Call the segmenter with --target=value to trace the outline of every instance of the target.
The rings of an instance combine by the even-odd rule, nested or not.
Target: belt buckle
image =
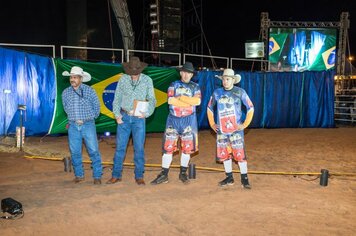
[[[123,112],[130,116],[133,116],[134,112],[133,110],[129,111],[127,111],[123,109],[122,110]]]
[[[83,125],[84,121],[82,120],[76,120],[75,123],[80,126]]]

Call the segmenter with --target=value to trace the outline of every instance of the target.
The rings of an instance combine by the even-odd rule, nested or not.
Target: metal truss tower
[[[113,10],[121,32],[123,43],[123,44],[125,51],[129,49],[133,49],[135,44],[135,38],[134,33],[132,27],[131,21],[126,0],[110,0],[111,4]]]
[[[348,30],[350,25],[349,20],[349,12],[341,12],[340,22],[303,22],[281,21],[271,21],[268,17],[268,12],[261,12],[261,39],[265,45],[265,60],[267,60],[268,54],[268,49],[269,41],[268,34],[269,28],[275,27],[282,28],[337,28],[339,31],[339,41],[337,57],[336,64],[337,74],[342,76],[345,72],[345,63],[346,59],[345,55],[348,35]],[[268,71],[268,62],[263,62],[261,67],[262,71]]]
[[[337,55],[337,75],[344,75],[345,73],[346,53],[346,49],[348,34],[349,24],[350,26],[349,17],[349,13],[347,12],[342,12],[341,15],[340,19],[339,32],[339,47]]]

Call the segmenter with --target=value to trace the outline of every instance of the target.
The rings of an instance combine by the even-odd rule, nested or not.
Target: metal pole
[[[22,133],[23,122],[22,118],[23,114],[22,115],[22,110],[20,110],[20,151],[23,151],[22,144],[22,140],[23,142],[22,138],[23,132]]]
[[[3,127],[4,131],[4,137],[6,137],[6,94],[5,94],[4,103],[4,123]],[[4,89],[4,94],[5,92],[5,91]]]
[[[203,9],[202,0],[200,2],[200,14],[201,28],[200,37],[201,43],[200,41],[201,45],[201,55],[204,55],[203,50],[204,52],[203,36]],[[204,67],[203,62],[204,64],[203,60],[203,57],[201,57],[201,67],[202,69]]]
[[[3,91],[5,95],[4,102],[4,137],[6,137],[7,136],[6,123],[7,106],[7,94],[10,94],[11,92],[11,90],[5,89]]]
[[[23,111],[27,110],[26,109],[26,105],[18,105],[18,109],[20,110],[20,151],[23,151]]]

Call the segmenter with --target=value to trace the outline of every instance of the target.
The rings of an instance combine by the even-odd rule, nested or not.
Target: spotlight
[[[106,131],[108,132],[104,132],[104,136],[109,137],[111,135],[110,132]]]
[[[156,20],[151,20],[150,23],[152,25],[157,25],[158,23],[158,21]]]
[[[164,48],[164,39],[159,39],[159,46],[160,48]]]

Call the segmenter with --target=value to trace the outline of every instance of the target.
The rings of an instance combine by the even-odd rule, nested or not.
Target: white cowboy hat
[[[83,82],[87,82],[91,80],[91,75],[88,73],[84,71],[83,70],[83,69],[77,66],[73,66],[71,69],[70,74],[68,71],[64,71],[62,74],[63,76],[67,76],[78,75],[82,77],[83,78]]]
[[[214,76],[220,79],[223,79],[223,77],[230,77],[234,79],[234,84],[235,84],[239,83],[241,79],[241,75],[237,74],[234,73],[234,70],[230,69],[225,69],[223,72],[223,74],[221,76],[217,75]]]

